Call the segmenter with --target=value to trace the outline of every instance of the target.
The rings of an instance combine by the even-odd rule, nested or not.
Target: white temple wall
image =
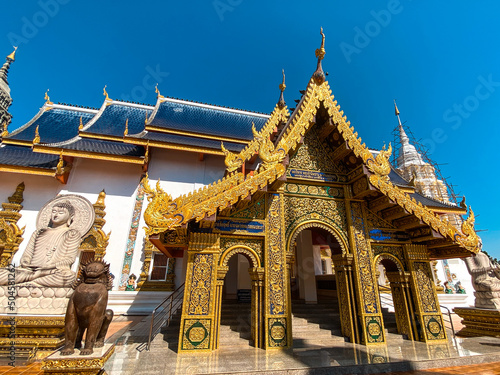
[[[105,225],[102,230],[107,234],[111,231],[109,242],[104,260],[110,264],[110,272],[115,276],[114,291],[117,287],[119,274],[121,274],[128,236],[130,229],[135,200],[135,196],[140,180],[142,170],[140,165],[133,165],[125,163],[80,158],[75,160],[67,185],[60,185],[63,187],[62,194],[78,194],[88,199],[91,203],[95,203],[100,192],[104,189],[106,193],[105,203],[106,207]],[[75,267],[79,263],[75,261]]]

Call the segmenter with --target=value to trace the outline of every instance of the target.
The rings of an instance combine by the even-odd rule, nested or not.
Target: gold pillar
[[[350,252],[354,255],[354,262],[353,267],[358,272],[353,272],[355,285],[355,291],[357,303],[357,317],[360,327],[360,343],[367,345],[380,344],[386,341],[381,307],[378,292],[378,287],[373,259],[373,254],[369,242],[366,224],[366,215],[364,211],[363,202],[353,201],[346,200],[346,214],[348,223]]]
[[[217,300],[218,294],[217,281],[218,261],[220,249],[220,236],[216,234],[200,233],[190,233],[187,254],[187,264],[185,288],[179,338],[179,352],[191,352],[210,351],[216,349],[218,342],[217,335],[219,323],[217,315],[221,315],[217,310],[220,306],[220,301]]]
[[[419,340],[429,343],[438,342],[447,342],[446,332],[438,300],[432,275],[431,265],[428,258],[428,253],[425,245],[407,244],[404,247],[405,256],[407,260],[410,273],[411,287],[417,324],[417,328],[419,333]]]
[[[263,321],[264,313],[263,309],[264,291],[264,277],[265,275],[264,268],[258,267],[260,268],[250,268],[249,271],[252,282],[252,297],[251,316],[251,330],[254,346],[258,348],[264,348],[264,338]]]
[[[400,334],[406,336],[407,339],[412,340],[417,339],[418,335],[416,331],[416,326],[414,326],[415,320],[413,314],[413,305],[411,299],[411,295],[409,287],[410,283],[410,274],[402,272],[387,272],[386,274],[389,281],[395,310],[396,320],[399,335]]]
[[[332,259],[335,269],[335,274],[336,280],[338,301],[341,320],[341,329],[343,337],[348,337],[350,342],[353,343],[359,342],[359,331],[358,326],[355,320],[357,315],[356,308],[356,304],[354,292],[354,287],[352,271],[353,258],[353,254],[343,254],[341,255],[333,255]]]
[[[8,202],[2,203],[3,210],[0,213],[0,268],[8,267],[23,240],[24,228],[20,229],[17,224],[18,221],[22,216],[19,211],[24,207],[20,204],[23,202],[23,194],[25,187],[24,183],[20,183],[16,188],[16,190],[12,196],[8,197]]]
[[[289,286],[289,273],[286,262],[286,249],[284,237],[284,208],[283,195],[279,193],[270,193],[266,195],[266,204],[267,210],[265,235],[265,303],[264,307],[265,325],[265,349],[288,348],[292,346],[291,317],[291,306]]]

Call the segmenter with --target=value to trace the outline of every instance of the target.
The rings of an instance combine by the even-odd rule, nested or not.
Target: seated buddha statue
[[[20,260],[20,266],[14,269],[15,277],[9,276],[13,269],[0,269],[0,285],[7,285],[8,281],[15,279],[15,285],[26,285],[48,287],[70,287],[76,278],[76,273],[70,270],[76,258],[81,240],[81,233],[72,227],[75,211],[73,205],[68,201],[60,201],[53,205],[48,226],[38,229],[33,233],[26,249]]]

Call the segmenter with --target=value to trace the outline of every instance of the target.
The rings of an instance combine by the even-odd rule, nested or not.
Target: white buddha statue
[[[15,267],[15,284],[48,287],[70,287],[76,278],[76,273],[71,270],[71,265],[75,262],[82,236],[79,231],[71,227],[75,214],[75,209],[69,201],[60,201],[53,206],[48,226],[44,228],[38,229],[34,232],[20,261],[20,267]],[[7,285],[8,279],[12,280],[8,269],[0,269],[0,285]]]

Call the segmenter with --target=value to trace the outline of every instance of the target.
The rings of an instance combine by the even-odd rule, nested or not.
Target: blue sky
[[[39,1],[8,2],[3,5],[0,39],[0,53],[10,54],[13,44],[19,45],[17,58],[10,71],[9,78],[14,103],[10,109],[14,117],[10,131],[29,120],[43,103],[44,92],[49,88],[52,101],[99,107],[103,102],[102,90],[105,84],[110,97],[155,104],[154,84],[158,82],[162,95],[270,113],[278,98],[282,67],[287,77],[285,97],[290,108],[307,84],[316,64],[314,52],[320,43],[319,27],[323,26],[326,36],[326,55],[323,65],[333,92],[352,124],[370,147],[379,148],[393,139],[391,133],[397,122],[394,116],[393,99],[397,99],[402,119],[428,148],[433,159],[442,165],[442,172],[456,187],[456,193],[465,194],[477,217],[476,228],[481,230],[485,250],[500,258],[500,230],[496,192],[499,179],[496,165],[500,112],[500,29],[498,25],[500,3],[496,1],[415,1],[407,0],[375,1],[273,1],[227,0],[178,2],[164,1],[107,1],[43,0]]]

